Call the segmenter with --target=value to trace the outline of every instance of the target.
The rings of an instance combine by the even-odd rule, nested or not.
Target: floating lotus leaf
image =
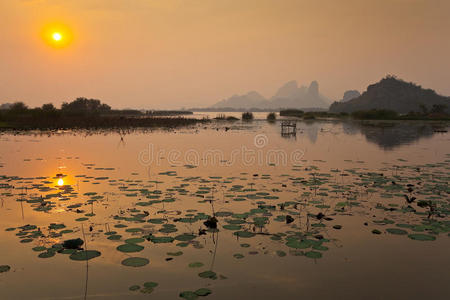
[[[191,291],[184,291],[179,294],[179,297],[183,298],[187,300],[194,300],[198,298],[198,295]]]
[[[69,258],[76,261],[84,261],[92,259],[100,256],[101,254],[101,252],[94,250],[80,250],[82,251],[78,251],[72,254],[71,254]]]
[[[243,227],[239,225],[230,224],[225,225],[221,226],[225,229],[234,231],[239,230]]]
[[[144,294],[149,294],[153,292],[154,290],[153,288],[149,287],[145,287],[139,291]]]
[[[181,234],[183,235],[179,235],[175,237],[175,240],[182,241],[190,241],[196,238],[196,236],[192,234]]]
[[[143,285],[144,287],[149,288],[154,288],[158,286],[159,284],[155,282],[145,282]]]
[[[387,232],[391,234],[400,235],[404,235],[408,234],[408,232],[404,230],[396,228],[390,228],[386,229]]]
[[[153,243],[171,243],[175,240],[174,239],[173,237],[161,237],[151,236],[150,239]]]
[[[8,272],[11,268],[9,265],[0,265],[0,273]]]
[[[165,227],[160,229],[159,228],[159,232],[166,233],[171,233],[179,231],[175,228],[169,227]]]
[[[251,232],[245,231],[236,231],[238,232],[234,232],[234,236],[235,235],[242,238],[250,238],[255,236],[255,234]]]
[[[147,265],[149,262],[149,260],[145,258],[137,257],[132,257],[125,259],[121,262],[123,264],[121,265],[132,267],[141,267]]]
[[[34,251],[39,252],[45,251],[47,248],[42,246],[38,246],[31,249]]]
[[[117,234],[117,232],[115,231],[109,231],[107,232],[106,232],[103,234],[108,236]]]
[[[315,251],[309,251],[305,253],[305,256],[309,258],[317,259],[322,257],[322,253]]]
[[[78,218],[74,220],[80,222],[89,220],[89,218],[85,217],[80,217],[82,218]]]
[[[140,228],[128,228],[124,231],[131,233],[141,232],[144,231]]]
[[[295,240],[289,240],[286,244],[288,247],[298,249],[304,249],[308,248],[312,246],[312,242],[309,240],[301,240],[303,241]]]
[[[58,253],[70,255],[71,254],[75,253],[77,250],[75,249],[64,249],[57,252],[60,252]]]
[[[45,251],[47,252],[43,252],[38,255],[39,258],[50,258],[54,256],[55,256],[55,251]]]
[[[199,296],[206,296],[212,293],[213,292],[209,289],[205,288],[201,288],[197,290],[194,293]]]
[[[131,253],[138,252],[142,251],[144,248],[143,246],[131,243],[127,243],[125,244],[119,245],[116,249],[121,252],[127,253]]]
[[[192,262],[194,263],[190,263],[188,266],[191,268],[199,268],[205,265],[201,262]]]
[[[313,249],[322,251],[326,251],[330,249],[329,248],[325,246],[321,245],[315,245],[311,248]]]
[[[134,244],[141,243],[145,241],[143,238],[128,238],[130,239],[126,239],[125,242],[128,243]]]
[[[163,224],[165,221],[165,219],[149,219],[147,222],[154,224]]]
[[[433,236],[425,234],[411,234],[407,236],[409,237],[409,238],[414,240],[423,241],[434,241],[436,238]]]
[[[216,273],[210,270],[206,271],[205,271],[198,274],[200,276],[198,277],[204,278],[208,278],[213,279],[217,278],[217,277]]]

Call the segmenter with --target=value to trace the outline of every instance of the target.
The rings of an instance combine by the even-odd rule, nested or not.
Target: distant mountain
[[[388,76],[377,83],[369,86],[367,90],[360,96],[345,102],[334,102],[330,107],[330,112],[351,112],[363,110],[380,109],[392,110],[399,113],[418,112],[422,112],[425,107],[429,110],[434,105],[445,105],[448,111],[450,107],[450,97],[441,96],[431,89],[425,89],[413,83],[409,83],[392,76]]]
[[[346,102],[353,99],[358,97],[361,96],[360,92],[356,90],[350,90],[345,92],[342,100],[340,101],[342,102]]]
[[[250,109],[248,108],[259,107],[264,108],[268,106],[268,100],[258,93],[253,91],[243,95],[233,95],[232,97],[223,100],[217,103],[212,107],[217,108],[223,108],[228,107]]]
[[[312,108],[328,108],[330,101],[319,93],[319,86],[316,80],[312,82],[309,87],[304,86],[298,87],[297,81],[289,81],[281,87],[278,90],[270,99],[267,99],[255,91],[250,92],[244,95],[235,95],[227,99],[222,100],[211,107],[214,108],[251,109],[249,108],[268,109],[293,108],[299,109]]]

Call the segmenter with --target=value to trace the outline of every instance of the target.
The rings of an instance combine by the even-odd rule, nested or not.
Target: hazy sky
[[[413,81],[445,95],[450,95],[450,0],[0,0],[0,102],[23,101],[33,107],[49,102],[57,104],[82,96],[100,99],[114,107],[157,108],[173,108],[209,105],[234,94],[255,90],[268,97],[272,96],[276,89],[289,80],[296,80],[301,84],[308,84],[313,80],[318,80],[323,94],[333,99],[340,99],[345,90],[356,89],[361,91],[387,74],[394,74],[408,81]],[[64,48],[53,48],[42,39],[42,30],[48,23],[59,23],[69,28],[74,35],[71,44]]]

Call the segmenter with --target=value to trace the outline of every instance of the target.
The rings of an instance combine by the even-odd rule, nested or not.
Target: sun
[[[53,48],[65,48],[71,44],[73,40],[73,34],[69,26],[65,24],[61,23],[50,23],[43,26],[41,35],[44,42],[49,46]]]
[[[59,178],[57,183],[59,187],[60,186],[63,186],[64,184],[64,180],[61,178]]]
[[[52,35],[53,40],[57,41],[61,41],[63,37],[62,38],[62,34],[58,32],[54,32]]]

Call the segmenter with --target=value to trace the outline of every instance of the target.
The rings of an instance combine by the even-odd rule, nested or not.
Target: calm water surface
[[[298,122],[296,134],[280,135],[280,124],[255,121],[251,123],[214,123],[210,125],[172,131],[99,132],[71,131],[48,134],[33,133],[23,134],[3,133],[0,137],[0,265],[9,265],[11,270],[0,273],[0,299],[180,299],[179,294],[186,291],[211,293],[198,299],[450,299],[450,255],[450,200],[449,196],[450,136],[445,132],[449,126],[415,122],[387,123]],[[78,238],[85,240],[81,250],[61,249],[63,241]],[[208,229],[204,223],[213,214],[218,221],[216,229]]]

